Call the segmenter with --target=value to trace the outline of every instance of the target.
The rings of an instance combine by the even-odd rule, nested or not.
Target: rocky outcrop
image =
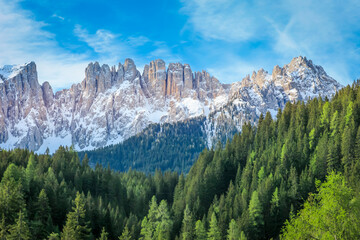
[[[97,62],[89,64],[85,70],[85,78],[81,83],[72,85],[70,89],[65,89],[54,93],[49,83],[38,84],[36,66],[33,62],[20,66],[6,66],[0,69],[0,147],[5,148],[20,147],[42,152],[48,147],[52,153],[59,145],[74,145],[77,150],[92,149],[120,142],[140,132],[151,123],[174,122],[205,115],[206,119],[203,129],[207,132],[209,146],[213,142],[220,131],[231,134],[247,120],[255,123],[260,114],[269,111],[275,116],[277,109],[283,107],[287,101],[304,100],[320,95],[329,97],[342,86],[327,75],[323,68],[302,57],[297,57],[283,67],[276,66],[271,74],[262,69],[238,82],[228,85],[222,84],[206,71],[194,72],[188,64],[170,63],[167,68],[165,63],[162,59],[155,60],[146,65],[142,74],[138,71],[133,60],[127,58],[124,63],[117,66],[101,65]]]
[[[240,82],[232,83],[229,95],[229,103],[220,108],[215,111],[208,117],[204,128],[207,129],[208,137],[212,141],[207,141],[210,147],[217,139],[216,135],[221,135],[225,132],[233,132],[233,129],[241,130],[241,126],[246,122],[250,122],[255,125],[261,113],[265,115],[268,110],[272,115],[275,118],[279,108],[284,108],[287,101],[295,102],[299,100],[306,101],[315,97],[322,96],[326,96],[330,97],[343,86],[325,73],[324,69],[320,66],[314,65],[312,61],[300,56],[294,59],[288,64],[283,67],[275,66],[271,74],[262,69],[247,76]]]

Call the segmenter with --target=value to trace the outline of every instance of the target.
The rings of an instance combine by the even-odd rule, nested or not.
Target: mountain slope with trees
[[[306,239],[310,236],[320,239],[351,239],[358,237],[359,229],[360,140],[360,86],[355,84],[339,91],[332,100],[316,98],[307,102],[287,103],[283,111],[279,110],[275,121],[269,113],[260,117],[257,127],[247,124],[243,125],[242,133],[235,134],[232,140],[211,150],[204,149],[186,176],[175,173],[156,171],[154,176],[131,170],[126,173],[119,173],[97,165],[93,170],[86,155],[81,163],[77,153],[70,149],[61,148],[53,155],[35,155],[26,150],[0,151],[0,215],[2,219],[0,226],[0,238],[15,239],[17,235],[24,239],[97,239],[212,239],[295,239]],[[343,225],[335,224],[337,219]],[[350,220],[345,222],[340,219]]]
[[[105,166],[109,165],[112,169],[127,172],[130,168],[147,173],[154,173],[157,168],[163,171],[170,169],[177,172],[188,172],[200,153],[206,146],[206,133],[202,127],[206,118],[202,117],[187,120],[182,122],[158,124],[153,124],[148,127],[142,132],[126,140],[122,143],[90,151],[79,152],[79,157],[82,158],[87,154],[91,165],[95,165],[99,163]]]

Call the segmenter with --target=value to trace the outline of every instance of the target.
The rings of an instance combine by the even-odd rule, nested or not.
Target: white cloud
[[[208,41],[219,41],[218,48],[208,50],[213,52],[218,51],[224,52],[231,51],[233,46],[238,45],[248,46],[249,50],[247,55],[238,54],[238,59],[251,57],[251,50],[256,52],[260,49],[268,53],[268,58],[289,60],[300,55],[304,55],[313,60],[315,64],[323,65],[326,70],[335,76],[339,76],[342,83],[350,82],[354,72],[360,74],[359,70],[353,68],[353,62],[359,63],[360,52],[355,50],[359,48],[360,16],[359,12],[360,6],[360,1],[353,0],[337,1],[288,0],[270,1],[262,0],[254,2],[230,0],[182,0],[183,6],[181,12],[189,17],[184,31],[192,31],[202,38]],[[261,62],[267,63],[268,59],[257,59]],[[236,68],[229,59],[227,62]],[[231,78],[230,70],[228,77]],[[221,42],[225,43],[223,47]]]
[[[135,37],[128,37],[127,41],[129,45],[134,46],[132,47],[136,47],[145,45],[145,44],[150,42],[150,39],[144,36],[139,36]]]
[[[79,25],[76,25],[74,31],[75,35],[82,41],[86,43],[90,47],[97,53],[99,54],[99,59],[96,60],[114,64],[118,61],[121,56],[124,59],[128,57],[132,58],[139,67],[139,72],[145,64],[148,64],[147,60],[151,60],[161,58],[170,62],[181,61],[181,57],[173,54],[172,48],[168,46],[165,42],[157,41],[153,41],[144,36],[136,36],[124,37],[119,34],[115,34],[105,29],[98,29],[95,33],[91,33],[86,29]],[[143,53],[139,54],[137,51],[137,47],[141,47],[147,44],[149,45],[151,50],[147,53]]]
[[[205,38],[211,40],[211,39],[222,40],[232,42],[248,40],[256,34],[258,26],[255,25],[257,18],[261,18],[261,16],[253,16],[249,10],[250,6],[246,1],[228,0],[183,0],[184,6],[181,10],[181,12],[189,15],[188,24],[192,25],[195,29],[198,32]]]
[[[26,62],[35,61],[38,69],[39,82],[49,81],[55,91],[70,87],[74,83],[78,83],[84,79],[84,70],[90,61],[97,61],[110,64],[116,64],[120,61],[128,57],[134,58],[137,64],[142,67],[145,63],[144,56],[139,56],[135,49],[146,44],[151,44],[154,49],[150,55],[159,54],[157,57],[167,56],[171,56],[171,49],[167,47],[165,43],[159,45],[158,42],[153,42],[145,36],[136,36],[124,37],[105,29],[98,29],[93,33],[89,32],[86,28],[80,25],[75,25],[73,31],[80,41],[85,42],[92,50],[81,54],[76,54],[68,50],[61,47],[56,40],[54,34],[43,29],[48,25],[44,22],[36,21],[31,12],[21,9],[18,1],[10,1],[0,0],[0,51],[1,55],[0,60],[0,65],[13,64],[21,64]],[[52,17],[62,20],[65,18],[54,13]],[[93,57],[95,52],[98,57]]]
[[[65,19],[65,18],[54,13],[52,16],[54,18],[56,18],[62,21],[66,20]]]
[[[103,29],[101,29],[97,30],[95,34],[90,34],[86,29],[79,25],[76,25],[74,29],[74,33],[79,39],[80,40],[87,43],[96,53],[107,54],[113,53],[116,52],[118,53],[120,47],[115,45],[116,39],[119,35],[114,34],[107,30]]]
[[[80,54],[76,55],[60,48],[55,40],[53,34],[42,29],[47,23],[35,21],[31,13],[20,8],[17,2],[13,2],[0,0],[0,30],[1,34],[0,41],[0,48],[1,54],[0,61],[0,65],[11,64],[19,64],[32,61],[36,61],[39,77],[39,82],[49,81],[55,90],[68,86],[72,83],[79,82],[84,78],[84,70],[87,61],[85,56]]]

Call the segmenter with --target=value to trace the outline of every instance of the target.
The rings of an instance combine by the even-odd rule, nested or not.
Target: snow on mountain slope
[[[25,65],[6,65],[0,68],[0,79],[2,80],[6,80],[15,76],[19,74],[19,72],[28,64],[23,64]]]
[[[201,127],[206,131],[209,147],[214,142],[220,132],[231,135],[246,121],[255,122],[261,113],[268,111],[275,115],[278,108],[282,108],[287,101],[304,100],[320,95],[329,97],[342,86],[326,74],[322,67],[314,65],[305,58],[297,57],[282,68],[276,66],[271,75],[262,69],[241,81],[228,85],[222,84],[215,78],[205,71],[193,72],[188,64],[170,63],[167,69],[164,60],[156,60],[145,66],[142,74],[137,70],[134,62],[130,59],[126,59],[124,65],[120,64],[116,67],[100,66],[97,62],[89,64],[85,71],[85,78],[80,84],[75,84],[69,89],[65,89],[54,94],[49,83],[38,84],[36,66],[33,62],[20,66],[6,66],[0,69],[0,78],[4,81],[0,82],[0,148],[22,147],[43,153],[48,148],[52,153],[61,145],[74,145],[76,150],[88,150],[118,143],[140,132],[152,123],[176,122],[199,116],[206,116],[205,125]]]
[[[228,104],[225,105],[217,110],[207,118],[204,129],[212,129],[207,132],[207,139],[213,139],[207,143],[210,148],[217,140],[217,136],[229,132],[234,132],[234,129],[241,130],[241,126],[246,122],[250,122],[255,125],[261,113],[265,115],[268,110],[271,113],[273,118],[276,118],[277,110],[285,107],[286,102],[301,100],[305,102],[309,99],[320,96],[325,97],[331,97],[343,86],[326,74],[322,67],[314,65],[311,60],[308,60],[304,57],[296,57],[288,64],[283,67],[275,66],[271,75],[262,69],[257,72],[253,72],[252,76],[245,77],[241,82],[233,83],[230,92]]]

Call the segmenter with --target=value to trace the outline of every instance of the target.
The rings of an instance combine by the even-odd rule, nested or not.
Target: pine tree
[[[335,171],[333,170],[337,171],[340,170],[341,162],[341,148],[340,141],[341,143],[341,138],[338,133],[337,133],[331,141],[329,141],[328,145],[331,146],[328,150],[327,162],[328,168],[328,172]]]
[[[218,226],[218,222],[215,213],[213,212],[210,223],[209,230],[207,234],[207,239],[212,240],[221,240],[221,233]]]
[[[141,224],[141,235],[142,235],[144,240],[149,240],[153,239],[154,234],[156,226],[157,218],[158,207],[156,198],[154,195],[151,200],[149,209],[148,214],[149,215],[145,216]]]
[[[233,219],[230,221],[229,228],[227,231],[227,239],[230,240],[238,240],[240,236],[240,230],[235,220]]]
[[[58,233],[54,233],[54,232],[50,234],[47,239],[50,240],[60,240],[59,234]]]
[[[119,238],[119,240],[131,240],[132,238],[131,234],[128,228],[128,226],[125,226],[125,227],[122,234]]]
[[[32,186],[32,183],[34,179],[36,170],[35,162],[35,158],[33,154],[31,154],[29,158],[29,160],[27,166],[25,170],[25,174],[26,186],[27,191],[30,191]]]
[[[42,189],[40,192],[37,203],[36,204],[36,215],[35,219],[40,221],[45,225],[48,220],[50,213],[49,201],[46,194],[45,189]]]
[[[341,143],[342,163],[344,167],[345,173],[348,176],[351,170],[353,159],[353,141],[352,134],[354,130],[352,126],[355,124],[349,124],[349,126],[346,126],[344,131],[342,135]]]
[[[29,229],[27,224],[25,220],[25,217],[22,211],[20,211],[19,214],[19,216],[15,224],[11,226],[10,227],[9,234],[7,238],[9,240],[26,240],[31,239],[31,237]]]
[[[101,237],[96,240],[107,240],[108,238],[108,234],[103,226],[102,231],[100,236]]]
[[[8,226],[6,225],[5,218],[4,214],[3,213],[2,218],[0,225],[0,240],[6,240],[8,235]]]
[[[247,240],[247,239],[244,232],[242,230],[240,234],[239,240]]]
[[[182,229],[181,233],[182,235],[182,239],[186,240],[190,240],[194,239],[194,223],[192,213],[191,213],[188,205],[186,205],[186,207],[184,211],[184,216],[182,224]]]
[[[90,238],[89,237],[90,229],[87,225],[89,224],[85,221],[85,203],[84,196],[78,192],[77,192],[75,200],[73,202],[74,207],[73,205],[72,211],[68,213],[66,223],[62,233],[61,239],[65,240],[76,239],[81,240]]]
[[[170,214],[168,210],[168,206],[166,200],[162,200],[159,205],[157,213],[157,220],[155,223],[156,229],[155,234],[154,234],[157,239],[161,240],[165,240],[170,239],[170,235],[172,230],[173,222],[170,217]]]
[[[198,220],[195,225],[195,239],[198,240],[205,240],[207,239],[207,235],[204,223],[200,220]]]
[[[11,163],[6,170],[0,184],[0,215],[4,215],[6,219],[5,219],[7,224],[13,224],[18,217],[18,213],[25,208],[25,201],[23,195],[21,180],[22,177],[21,172],[17,166]]]
[[[259,238],[261,235],[264,222],[261,203],[259,199],[257,191],[253,191],[251,199],[249,205],[249,214],[250,226],[253,237],[255,239]]]
[[[153,224],[149,221],[147,217],[145,216],[141,224],[141,231],[142,239],[145,240],[151,240],[153,239],[154,229]]]

